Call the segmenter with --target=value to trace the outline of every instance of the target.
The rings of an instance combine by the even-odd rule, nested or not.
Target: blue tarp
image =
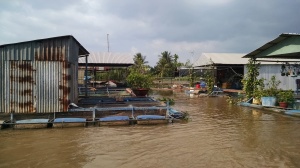
[[[125,121],[129,120],[129,117],[127,116],[108,116],[106,117],[100,118],[99,121]]]
[[[138,121],[139,120],[152,120],[150,119],[156,120],[161,119],[161,120],[165,119],[165,116],[155,115],[140,115],[136,117]]]
[[[290,115],[295,115],[300,116],[300,110],[287,110],[286,109],[285,114]]]
[[[55,118],[53,122],[61,122],[59,123],[64,122],[86,122],[86,118],[56,118],[56,120]]]
[[[123,100],[128,102],[135,101],[151,102],[152,102],[156,101],[152,99],[153,98],[147,97],[124,97]]]
[[[21,123],[23,124],[27,124],[42,123],[48,123],[49,121],[49,119],[26,119],[24,120],[17,120],[16,123],[21,124]]]

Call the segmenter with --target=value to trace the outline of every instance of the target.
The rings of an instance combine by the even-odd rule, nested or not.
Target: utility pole
[[[109,34],[107,34],[107,39],[108,51],[109,53]]]

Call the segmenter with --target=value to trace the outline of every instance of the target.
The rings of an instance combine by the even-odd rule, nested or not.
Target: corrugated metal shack
[[[89,52],[71,35],[22,42],[10,44],[0,45],[0,112],[9,113],[37,113],[60,112],[67,111],[69,103],[72,102],[76,103],[78,100],[78,57],[84,56],[88,56]]]

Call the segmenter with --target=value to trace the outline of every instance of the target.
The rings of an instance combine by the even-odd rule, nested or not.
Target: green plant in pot
[[[289,104],[295,103],[294,102],[295,100],[293,91],[291,90],[280,90],[277,95],[277,99],[280,107],[287,108]]]
[[[140,53],[137,53],[134,57],[134,62],[135,64],[131,67],[129,69],[129,74],[126,79],[127,83],[131,88],[133,92],[136,96],[146,96],[150,88],[153,84],[153,77],[150,72],[149,69],[150,69],[149,66],[145,65],[147,62],[144,60],[147,58]]]
[[[266,85],[266,87],[265,89],[261,91],[261,97],[262,105],[265,106],[275,106],[276,102],[277,95],[279,91],[278,87],[281,82],[280,80],[276,80],[276,77],[274,76],[273,75]]]
[[[261,97],[264,96],[264,87],[265,89],[264,80],[266,79],[262,78],[260,79],[255,81],[254,84],[255,85],[253,93],[253,99],[252,103],[255,104],[261,104]]]

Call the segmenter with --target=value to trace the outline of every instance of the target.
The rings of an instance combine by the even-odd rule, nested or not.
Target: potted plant
[[[276,98],[278,93],[279,92],[278,87],[281,82],[281,81],[278,80],[277,81],[275,76],[272,76],[270,80],[266,85],[267,86],[266,89],[262,90],[261,95],[261,101],[263,106],[275,106],[276,102]]]
[[[255,85],[254,89],[252,97],[253,96],[252,104],[255,104],[260,105],[261,103],[261,97],[264,96],[264,87],[265,89],[264,80],[266,79],[262,78],[260,79],[255,81],[254,84]]]
[[[145,61],[146,57],[141,55],[141,53],[137,53],[134,57],[134,62],[135,64],[131,67],[129,69],[129,74],[126,79],[127,83],[131,88],[133,92],[136,96],[146,96],[151,87],[153,83],[153,78],[149,71],[149,67],[144,64],[148,63]]]
[[[295,100],[293,91],[291,90],[280,90],[277,95],[277,99],[280,107],[287,108],[288,106],[288,104],[292,104]]]

